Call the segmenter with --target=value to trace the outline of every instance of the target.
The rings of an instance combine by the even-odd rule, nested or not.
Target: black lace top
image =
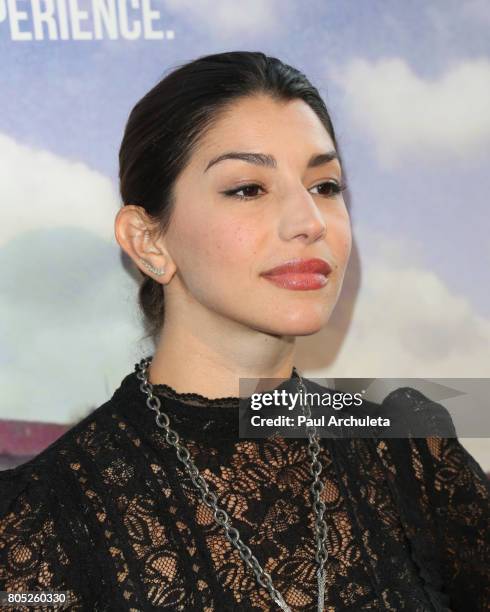
[[[0,591],[68,591],[71,598],[70,610],[99,611],[129,611],[172,610],[217,612],[279,610],[264,587],[260,587],[204,503],[157,425],[134,372],[127,375],[113,396],[31,461],[0,473]],[[488,549],[489,484],[481,468],[455,438],[381,439],[322,439],[321,443],[328,544],[326,610],[482,611],[490,609],[490,567]],[[317,611],[317,587],[307,439],[301,438],[240,439],[238,435],[238,397],[210,400],[197,394],[179,394],[166,385],[155,385],[155,392],[163,398],[164,409],[201,472],[236,527],[293,611]],[[414,389],[404,388],[391,393],[390,400],[414,404],[427,398]]]

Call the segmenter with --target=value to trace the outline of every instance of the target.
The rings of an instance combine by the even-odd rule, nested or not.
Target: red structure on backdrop
[[[27,461],[38,454],[63,434],[71,425],[17,420],[0,420],[0,470],[11,468],[23,463]]]

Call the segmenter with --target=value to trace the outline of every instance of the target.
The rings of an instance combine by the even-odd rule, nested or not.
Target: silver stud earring
[[[153,266],[148,262],[143,259],[140,258],[140,260],[145,266],[148,270],[157,275],[161,275],[164,274],[165,268],[156,268]]]

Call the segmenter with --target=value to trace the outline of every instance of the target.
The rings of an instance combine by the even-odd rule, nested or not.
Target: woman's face
[[[172,292],[174,283],[199,305],[221,316],[253,329],[273,335],[299,336],[315,333],[326,325],[339,295],[351,248],[350,220],[342,194],[336,194],[333,183],[342,184],[341,164],[335,159],[312,168],[307,166],[311,158],[334,150],[332,140],[313,110],[304,101],[276,102],[266,95],[242,99],[235,103],[202,139],[188,165],[177,180],[175,210],[163,241],[178,270],[166,288]],[[277,285],[260,274],[293,258],[322,258],[329,263],[332,270],[325,285],[315,289],[297,290]],[[227,159],[208,165],[217,157],[229,152],[256,153],[275,159],[275,167],[234,159]],[[253,185],[242,191],[244,185]]]

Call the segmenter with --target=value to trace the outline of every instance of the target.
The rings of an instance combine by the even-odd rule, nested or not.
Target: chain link
[[[161,411],[161,399],[153,394],[153,386],[148,380],[148,367],[153,357],[148,357],[135,365],[137,378],[143,381],[139,388],[148,396],[146,403],[149,408],[157,413],[155,419],[157,426],[164,430],[166,442],[175,447],[177,457],[184,466],[191,480],[200,493],[203,502],[213,510],[215,522],[224,528],[226,538],[238,551],[241,558],[254,573],[258,583],[267,590],[271,597],[284,612],[292,612],[290,608],[279,591],[275,588],[269,573],[264,570],[248,546],[243,542],[237,529],[231,525],[230,517],[224,509],[218,506],[216,494],[210,490],[207,482],[200,473],[187,448],[180,440],[179,434],[170,427],[170,420],[167,414]],[[328,558],[328,551],[326,546],[327,532],[327,526],[323,516],[326,509],[325,504],[320,499],[324,486],[319,477],[322,470],[322,465],[318,458],[320,450],[319,439],[315,425],[307,425],[306,430],[309,438],[308,453],[311,459],[310,472],[313,478],[313,482],[310,488],[313,500],[312,504],[315,514],[314,530],[316,545],[315,559],[318,564],[317,576],[318,584],[318,612],[323,612],[324,608],[325,576],[325,564]],[[301,401],[302,411],[307,418],[311,418],[311,411],[308,402]],[[308,392],[300,375],[298,385],[302,393]]]

